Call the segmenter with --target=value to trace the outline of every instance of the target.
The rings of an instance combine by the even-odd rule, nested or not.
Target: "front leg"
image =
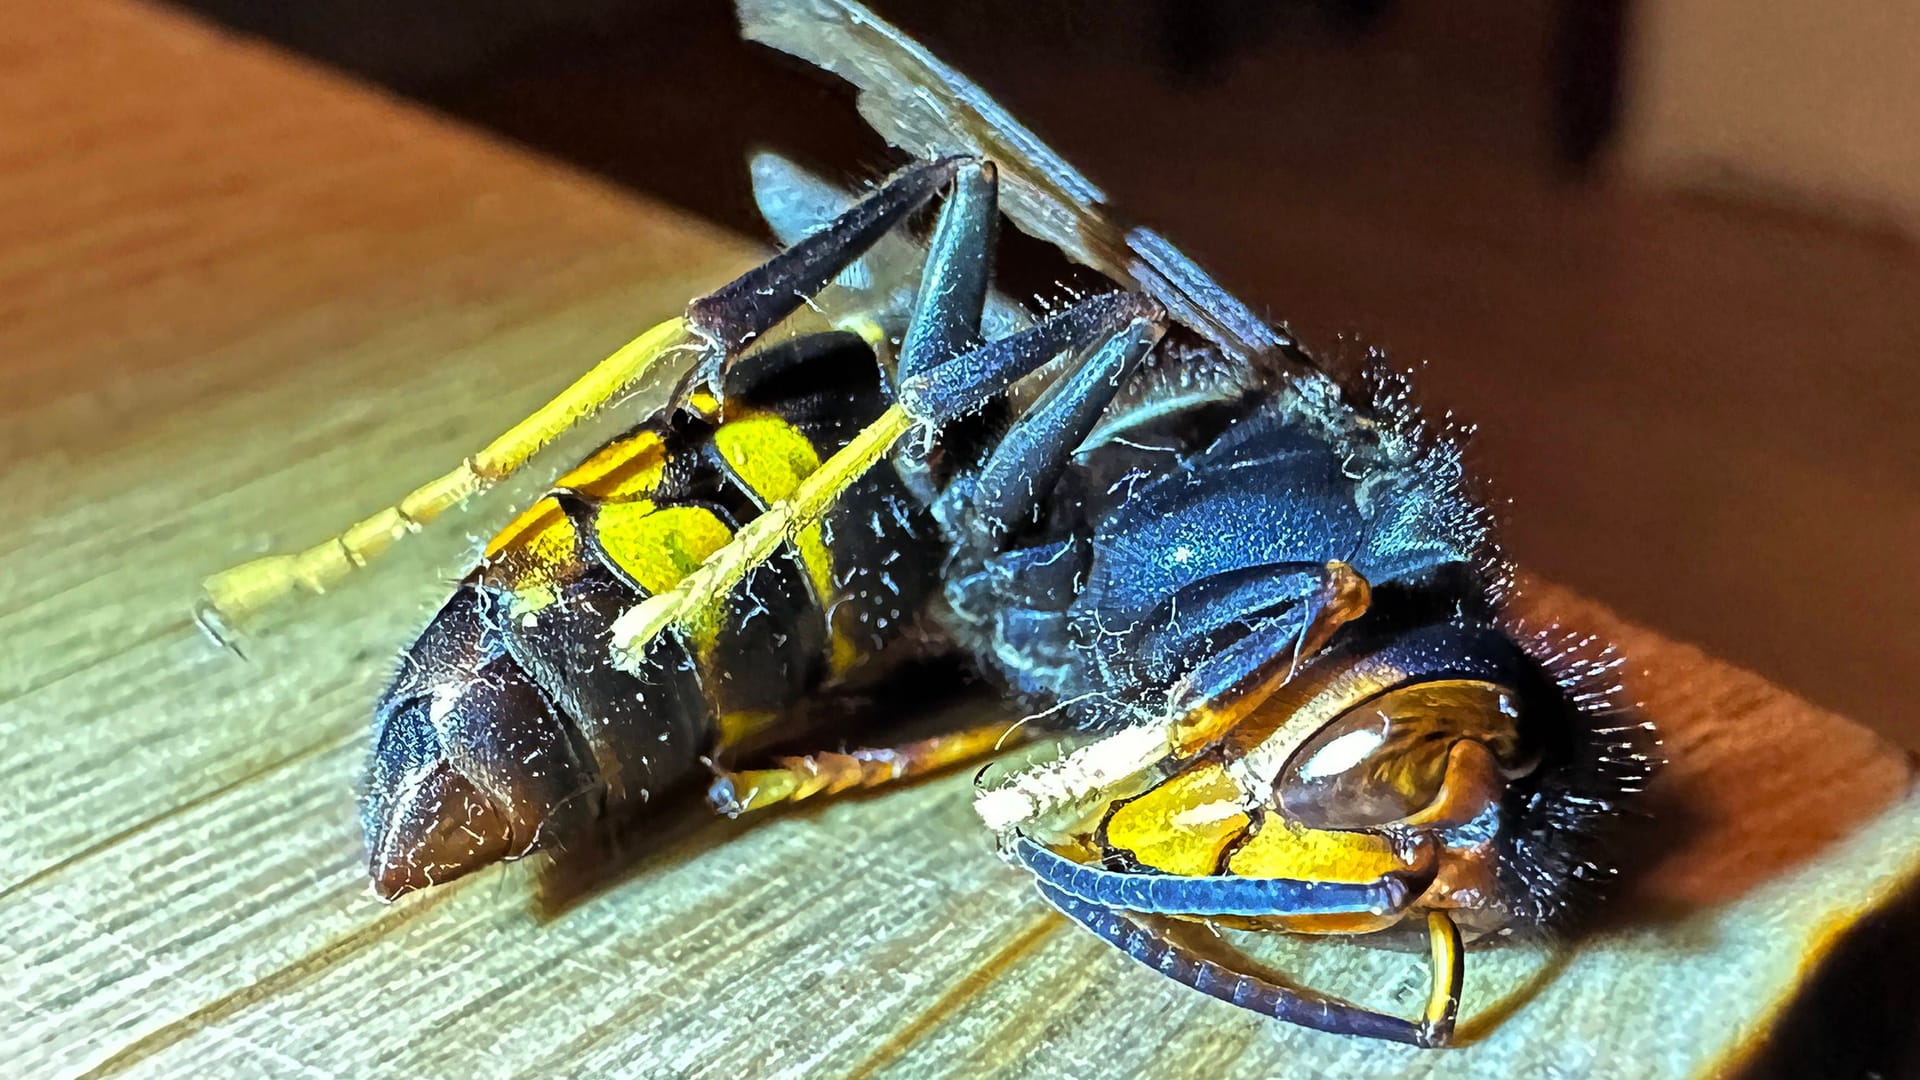
[[[1428,1001],[1418,1022],[1389,1015],[1309,991],[1282,985],[1200,955],[1112,907],[1092,903],[1043,882],[1037,888],[1044,899],[1090,932],[1158,973],[1194,990],[1268,1017],[1330,1033],[1381,1039],[1428,1048],[1448,1045],[1454,1032],[1464,976],[1464,952],[1458,928],[1444,911],[1427,913],[1432,973]]]

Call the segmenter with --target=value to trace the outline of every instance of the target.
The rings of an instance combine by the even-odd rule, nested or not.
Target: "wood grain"
[[[1682,1076],[1723,1064],[1763,1031],[1813,957],[1914,877],[1920,819],[1907,758],[1860,727],[1545,585],[1532,605],[1619,638],[1675,761],[1657,792],[1661,826],[1640,841],[1648,873],[1608,931],[1574,949],[1502,949],[1473,957],[1465,1050],[1425,1055],[1271,1025],[1164,983],[1047,914],[972,819],[964,776],[741,826],[668,814],[633,840],[639,859],[585,893],[529,864],[487,873],[389,908],[367,892],[353,798],[367,710],[390,660],[515,493],[486,499],[361,580],[250,637],[244,664],[195,633],[186,612],[200,577],[246,555],[314,540],[469,451],[627,337],[754,259],[750,245],[156,8],[22,3],[0,52],[0,505],[0,914],[0,1056],[20,1075],[942,1074],[997,1066],[1031,1075],[1240,1072],[1387,1077],[1504,1068],[1512,1075]],[[1264,959],[1366,1001],[1408,1003],[1419,974],[1407,956],[1320,943],[1267,943]]]

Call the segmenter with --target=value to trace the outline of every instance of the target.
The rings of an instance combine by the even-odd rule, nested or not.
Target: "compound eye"
[[[1274,780],[1278,804],[1287,815],[1311,827],[1341,829],[1384,825],[1409,817],[1432,804],[1442,789],[1449,753],[1456,742],[1469,738],[1481,741],[1494,753],[1509,777],[1525,771],[1518,766],[1517,702],[1510,691],[1493,683],[1471,680],[1444,680],[1411,685],[1386,692],[1352,708],[1314,734],[1293,753]]]

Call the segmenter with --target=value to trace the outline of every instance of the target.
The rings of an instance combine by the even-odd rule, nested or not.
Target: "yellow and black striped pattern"
[[[709,410],[685,410],[612,440],[567,474],[490,542],[470,582],[493,602],[493,620],[505,646],[579,732],[584,750],[614,800],[660,787],[668,765],[656,743],[688,743],[669,757],[716,756],[774,735],[796,704],[873,661],[918,609],[936,557],[925,512],[888,469],[873,470],[820,524],[810,527],[672,638],[654,643],[648,672],[636,677],[614,670],[599,658],[611,620],[641,600],[672,587],[766,508],[782,500],[885,404],[871,354],[848,336],[835,345],[841,357],[760,392],[730,390],[720,419],[708,419]],[[692,732],[691,739],[668,739],[666,732]]]

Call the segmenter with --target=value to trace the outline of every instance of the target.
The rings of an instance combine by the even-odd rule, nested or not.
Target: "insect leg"
[[[790,497],[768,508],[669,590],[649,596],[613,623],[611,655],[616,668],[637,670],[647,642],[667,626],[685,622],[803,530],[817,523],[842,492],[868,469],[891,453],[902,436],[917,423],[935,427],[958,413],[916,413],[904,400],[900,400],[801,482]],[[912,386],[991,348],[991,344],[953,356],[976,336],[987,283],[987,253],[979,247],[988,241],[996,198],[995,173],[988,163],[951,158],[922,168],[942,167],[955,181],[955,198],[942,210],[901,364],[927,370],[913,377]],[[713,310],[733,305],[737,313],[756,311],[767,289],[785,299],[794,285],[790,274],[787,280],[758,279],[752,289],[730,287],[729,298]],[[1013,337],[1033,350],[1046,348],[1047,332],[1059,336],[1065,325],[1042,326]],[[999,385],[1003,387],[1061,350],[1057,343]],[[841,231],[841,223],[861,213],[858,205],[816,236]],[[704,325],[722,336],[732,332],[716,329],[721,314],[709,314]],[[860,252],[849,251],[840,267]],[[814,266],[811,260],[801,259],[801,268]],[[887,194],[885,187],[867,202]]]
[[[828,225],[689,306],[686,320],[695,330],[730,354],[771,329],[866,252],[878,239],[932,199],[971,158],[950,157],[912,164]]]
[[[968,502],[989,535],[1002,542],[1029,520],[1054,490],[1075,449],[1096,426],[1121,385],[1166,331],[1164,316],[1137,316],[1106,341],[1084,362],[1049,386],[1038,401],[1015,421],[981,467]]]
[[[818,232],[689,306],[686,315],[657,325],[604,360],[553,399],[453,469],[337,535],[301,552],[261,557],[207,578],[196,611],[202,625],[224,642],[226,623],[241,621],[295,592],[321,593],[344,580],[396,542],[454,506],[510,477],[557,437],[615,401],[646,387],[684,386],[688,372],[715,386],[726,362],[739,346],[766,332],[870,247],[879,237],[931,200],[968,159],[950,158],[912,165]]]
[[[663,362],[677,356],[692,360],[704,348],[683,317],[660,323],[605,359],[546,404],[453,469],[333,537],[300,552],[270,555],[227,569],[204,580],[197,616],[203,625],[224,641],[223,624],[246,619],[298,590],[318,594],[341,582],[404,536],[415,531],[450,508],[510,477],[551,441],[607,404],[641,387],[671,382],[676,375],[659,371]]]
[[[1112,293],[1082,301],[1025,331],[956,355],[900,382],[899,401],[800,483],[789,498],[768,508],[669,590],[651,595],[622,615],[611,627],[611,658],[617,668],[638,671],[647,642],[670,625],[684,624],[801,531],[815,524],[849,484],[890,453],[901,437],[916,424],[930,431],[974,409],[1062,352],[1071,351],[1083,357],[1140,320],[1161,321],[1165,314],[1156,302],[1138,294]],[[945,265],[964,277],[965,251],[948,251],[955,257],[933,262],[934,275]],[[923,307],[945,293],[936,275],[923,290]],[[992,172],[981,168],[982,202],[991,196]],[[954,224],[941,231],[957,238],[967,237],[968,229]],[[968,217],[967,204],[946,217],[950,222]],[[953,306],[959,317],[942,322],[964,326],[965,313]],[[751,307],[752,297],[736,289],[736,297]],[[778,291],[782,286],[762,281],[759,288]],[[938,335],[927,335],[930,351],[939,341]]]
[[[920,285],[889,385],[893,388],[978,345],[991,274],[993,228],[996,222],[997,173],[991,163],[983,162],[958,171],[952,192],[943,207],[925,256]],[[894,457],[897,472],[918,498],[931,503],[940,488],[932,438],[907,440]]]
[[[916,421],[933,430],[974,411],[1019,380],[1064,353],[1073,353],[1079,360],[1120,333],[1136,320],[1161,321],[1166,317],[1158,303],[1138,293],[1116,292],[1087,298],[1049,316],[1030,328],[952,357],[899,382],[899,402]]]
[[[902,345],[896,376],[898,382],[917,376],[975,345],[991,277],[992,233],[997,207],[997,173],[989,161],[961,167],[955,175],[953,191],[943,207],[930,244],[919,293]]]
[[[1456,930],[1443,978],[1436,968],[1436,990],[1445,983],[1445,1004],[1437,1010],[1432,999],[1421,1021],[1416,1023],[1306,991],[1283,986],[1201,956],[1111,908],[1086,902],[1041,882],[1038,887],[1043,898],[1097,936],[1148,967],[1188,987],[1259,1014],[1320,1031],[1386,1040],[1426,1047],[1444,1045],[1451,1036],[1462,966]],[[1442,951],[1437,938],[1433,956],[1438,964]]]
[[[988,755],[1007,745],[1023,741],[1023,736],[1003,722],[968,728],[893,747],[858,749],[843,753],[822,753],[777,759],[774,768],[718,773],[707,797],[715,810],[732,817],[779,803],[799,801],[819,794],[832,794],[854,788],[872,788],[909,780]]]
[[[1250,633],[1199,664],[1174,686],[1164,720],[1128,728],[1082,747],[1053,765],[1030,768],[1017,780],[985,792],[976,801],[976,809],[994,831],[1004,831],[1098,791],[1102,787],[1167,757],[1188,758],[1221,739],[1290,680],[1295,671],[1294,647],[1303,638],[1325,640],[1336,627],[1363,614],[1371,597],[1363,578],[1347,564],[1336,562],[1317,567],[1307,564],[1269,564],[1274,581],[1285,575],[1304,579],[1293,594],[1231,590],[1223,597],[1197,597],[1196,618],[1206,623],[1208,606],[1250,596],[1272,608],[1277,603],[1294,603],[1295,607],[1255,621]]]
[[[952,164],[953,192],[943,206],[930,243],[928,258],[895,373],[896,381],[916,377],[975,347],[991,274],[991,242],[997,202],[996,175],[991,163],[962,161]],[[912,778],[978,757],[1006,743],[1005,726],[996,724],[955,732],[903,746],[783,758],[772,768],[738,773],[724,772],[717,777],[709,796],[716,809],[733,816],[765,806],[858,787],[872,787]],[[689,611],[701,602],[696,589],[681,604]],[[732,565],[748,565],[754,552],[744,552]],[[792,506],[781,504],[767,513],[793,514]],[[701,589],[717,586],[722,565],[717,563],[714,584],[697,586]],[[631,640],[651,631],[651,624],[643,624]],[[822,498],[833,498],[839,489],[822,489]],[[821,471],[833,468],[837,455]]]
[[[782,546],[817,521],[855,479],[889,454],[902,436],[913,427],[933,428],[967,413],[1065,350],[1084,354],[1126,333],[1135,322],[1158,323],[1165,315],[1157,303],[1138,294],[1118,293],[1087,299],[1020,333],[957,355],[900,384],[900,400],[801,482],[790,497],[768,508],[669,590],[649,596],[619,617],[612,626],[610,654],[615,667],[637,673],[648,641],[669,626],[686,623]]]
[[[1017,832],[1011,840],[1013,856],[1046,887],[1090,904],[1143,913],[1194,916],[1297,916],[1343,914],[1394,915],[1403,911],[1431,885],[1439,863],[1430,854],[1423,864],[1409,869],[1389,871],[1365,882],[1331,882],[1289,878],[1216,875],[1193,877],[1177,874],[1115,871],[1071,860]]]
[[[645,651],[652,638],[671,625],[688,626],[705,608],[730,594],[734,586],[749,572],[820,519],[846,489],[876,463],[884,459],[914,422],[896,403],[800,482],[789,497],[776,503],[734,533],[733,538],[667,590],[650,595],[616,619],[610,629],[609,653],[615,668],[637,674],[646,670]]]
[[[1193,753],[1224,735],[1295,675],[1300,661],[1320,650],[1339,627],[1362,616],[1371,604],[1371,589],[1366,579],[1344,561],[1334,560],[1323,565],[1321,583],[1301,601],[1301,611],[1266,620],[1251,633],[1197,666],[1174,687],[1169,710],[1179,717],[1173,732],[1174,751],[1182,756]]]

